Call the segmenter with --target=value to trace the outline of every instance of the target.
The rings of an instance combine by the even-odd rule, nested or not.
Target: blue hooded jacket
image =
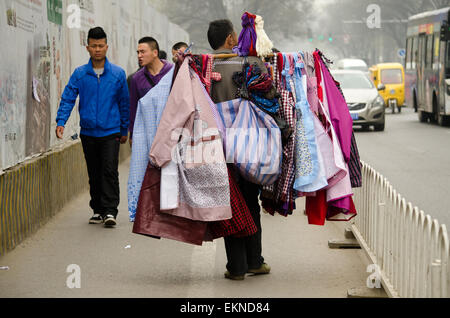
[[[123,136],[127,136],[129,123],[129,93],[127,84],[125,71],[121,68],[111,63],[106,59],[104,67],[104,71],[102,75],[97,75],[93,70],[92,60],[87,64],[76,68],[63,92],[59,108],[57,114],[56,121],[58,126],[65,126],[74,106],[78,95],[80,96],[79,107],[81,134],[94,137],[102,137],[114,134],[119,132]]]

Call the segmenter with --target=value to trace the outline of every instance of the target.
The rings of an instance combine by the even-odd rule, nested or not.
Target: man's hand
[[[121,144],[127,143],[126,142],[128,138],[127,136],[121,136],[120,141]]]
[[[58,139],[62,139],[63,138],[64,128],[63,126],[57,126],[56,129],[56,135]]]

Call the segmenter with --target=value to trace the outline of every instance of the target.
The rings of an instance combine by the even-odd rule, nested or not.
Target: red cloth
[[[284,63],[283,55],[280,51],[278,54],[277,52],[277,69],[276,71],[278,72],[279,84],[282,88],[285,88],[285,85],[283,85],[282,80],[282,71],[284,66],[283,61]]]
[[[314,57],[315,71],[317,79],[317,91],[319,99],[323,102],[323,89],[321,85],[322,78],[321,73],[321,69],[319,61],[320,57],[318,52],[316,50],[313,54]]]
[[[232,217],[231,219],[208,223],[209,229],[213,239],[228,236],[243,237],[252,235],[257,232],[257,228],[254,222],[249,209],[248,208],[236,182],[229,169],[228,169],[230,192],[230,203],[232,210]]]
[[[308,219],[309,224],[324,225],[326,219],[330,218],[340,213],[348,214],[352,214],[352,216],[345,220],[347,221],[356,215],[356,209],[352,197],[349,197],[350,203],[350,210],[348,211],[331,206],[333,205],[328,205],[326,201],[326,190],[321,190],[313,197],[306,197],[306,212]],[[321,67],[320,62],[321,56],[317,50],[313,53],[315,66],[315,71],[317,79],[317,90],[318,96],[321,102],[323,102],[323,89],[320,83],[322,79],[321,72]]]
[[[255,48],[254,43],[256,43],[256,39],[252,39],[249,51],[249,56],[257,56],[256,47]],[[253,22],[256,18],[256,15],[252,14],[248,12],[245,12],[249,18],[251,18]],[[252,27],[256,35],[256,30],[255,23],[253,23]]]
[[[308,219],[309,224],[324,226],[327,213],[326,190],[321,190],[316,192],[316,197],[309,197],[311,196],[306,197],[306,212]]]
[[[197,245],[201,245],[205,238],[207,226],[207,222],[196,221],[160,212],[160,184],[161,172],[149,163],[146,171],[141,190],[137,207],[136,215],[132,231],[133,233],[148,236],[155,238],[165,238]]]
[[[324,225],[326,219],[328,206],[326,200],[326,190],[321,190],[316,192],[316,196],[310,196],[306,197],[306,205],[305,209],[308,217],[308,223],[315,225]],[[319,57],[317,52],[313,52],[315,67],[315,72],[317,79],[317,93],[320,101],[323,102],[323,90],[321,86],[321,79],[322,81],[320,64],[318,59]]]

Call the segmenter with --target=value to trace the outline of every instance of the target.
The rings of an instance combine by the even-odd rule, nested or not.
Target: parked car
[[[384,99],[386,107],[390,107],[392,109],[392,113],[395,113],[396,107],[399,113],[404,105],[405,99],[405,78],[403,65],[399,63],[381,63],[371,67],[370,69],[371,78],[375,86],[380,89],[380,94]]]
[[[369,128],[369,126],[373,126],[376,131],[383,131],[385,128],[385,105],[384,100],[374,85],[369,78],[364,72],[356,70],[332,70],[331,72],[335,80],[339,82],[343,93],[348,105],[350,113],[352,117],[354,126],[358,125],[365,129]]]
[[[345,70],[359,70],[364,72],[368,72],[368,67],[366,63],[361,59],[358,59],[348,58],[346,59],[342,59],[337,61],[336,65],[336,69]]]

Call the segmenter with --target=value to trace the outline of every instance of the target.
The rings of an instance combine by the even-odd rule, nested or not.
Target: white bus
[[[407,105],[412,105],[418,113],[419,119],[422,123],[429,120],[437,122],[441,125],[447,125],[450,121],[450,31],[449,27],[450,17],[450,7],[422,13],[409,18],[407,33],[405,67],[405,96]]]

